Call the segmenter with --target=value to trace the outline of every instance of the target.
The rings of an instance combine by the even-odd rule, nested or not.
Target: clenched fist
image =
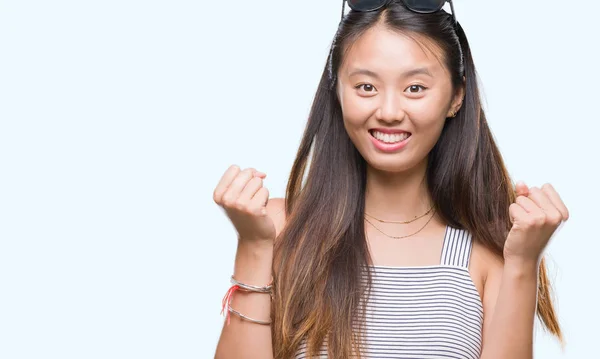
[[[263,240],[274,241],[276,234],[276,229],[273,221],[268,214],[266,208],[269,198],[269,192],[263,185],[263,180],[267,175],[252,168],[247,168],[242,170],[236,165],[232,165],[225,172],[214,191],[213,197],[214,201],[224,209],[227,215],[237,231],[240,240]]]
[[[539,261],[544,249],[552,236],[560,225],[569,218],[569,213],[567,208],[554,188],[549,184],[544,184],[541,188],[533,187],[529,188],[520,181],[516,186],[517,197],[515,203],[511,204],[509,210],[510,217],[513,224],[504,246],[504,260],[514,260]]]

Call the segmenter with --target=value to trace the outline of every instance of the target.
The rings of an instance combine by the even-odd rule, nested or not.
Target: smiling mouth
[[[390,134],[385,133],[374,130],[369,130],[370,135],[374,138],[381,142],[388,144],[396,144],[402,142],[411,136],[411,133],[405,132]]]

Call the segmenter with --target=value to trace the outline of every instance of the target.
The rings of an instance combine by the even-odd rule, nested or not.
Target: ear
[[[463,76],[463,85],[458,88],[452,100],[452,101],[447,117],[454,117],[459,110],[462,106],[464,100],[466,83],[465,84],[465,79]]]

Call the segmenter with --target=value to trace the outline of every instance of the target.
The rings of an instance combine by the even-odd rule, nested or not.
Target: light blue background
[[[212,358],[221,327],[220,305],[232,271],[236,238],[234,228],[212,200],[212,191],[229,164],[256,168],[269,174],[265,182],[273,197],[281,197],[340,14],[341,1],[261,1],[256,5],[244,0],[216,1],[38,1],[14,0],[0,3],[0,358]],[[558,310],[568,343],[564,351],[542,330],[536,333],[536,358],[591,358],[598,353],[598,259],[600,252],[598,229],[598,156],[600,59],[597,20],[600,2],[589,0],[574,8],[566,1],[502,1],[456,0],[455,11],[469,38],[482,83],[489,121],[513,177],[534,185],[552,182],[570,208],[572,217],[548,248],[558,299]]]

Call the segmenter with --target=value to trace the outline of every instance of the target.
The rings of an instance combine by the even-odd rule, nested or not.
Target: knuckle
[[[563,219],[562,215],[559,214],[561,213],[554,213],[556,214],[550,215],[549,214],[548,219],[551,225],[556,225],[560,224]]]
[[[544,189],[551,189],[553,188],[551,184],[549,183],[544,183],[541,188]]]
[[[537,226],[540,226],[546,223],[547,219],[547,217],[544,213],[540,213],[533,216],[533,224]]]
[[[221,202],[225,207],[232,208],[235,206],[235,200],[232,196],[225,194],[222,198]]]
[[[234,176],[234,177],[238,175],[241,170],[240,170],[239,166],[235,165],[231,165],[225,172],[225,174],[228,174],[228,172],[230,176]]]
[[[252,206],[250,203],[243,201],[237,201],[236,204],[236,208],[240,211],[246,213],[252,214],[253,210]]]
[[[539,227],[538,223],[536,222],[535,218],[531,218],[527,221],[526,226],[529,229],[533,229]]]
[[[241,171],[237,174],[237,177],[239,181],[240,179],[246,181],[252,177],[252,173],[249,169],[245,169]]]
[[[213,193],[213,199],[215,203],[220,204],[221,200],[221,196],[219,192],[215,190]]]
[[[534,217],[530,216],[527,216],[522,220],[525,227],[530,227],[534,226]]]
[[[262,178],[258,177],[254,177],[250,180],[258,184],[262,184],[263,180]]]
[[[237,209],[241,211],[245,211],[247,206],[246,205],[245,203],[238,199],[237,198],[234,202],[233,200],[233,206]]]
[[[538,214],[532,213],[528,213],[524,215],[523,219],[522,219],[525,226],[529,228],[532,227],[536,227],[538,226],[540,221],[540,217]]]

